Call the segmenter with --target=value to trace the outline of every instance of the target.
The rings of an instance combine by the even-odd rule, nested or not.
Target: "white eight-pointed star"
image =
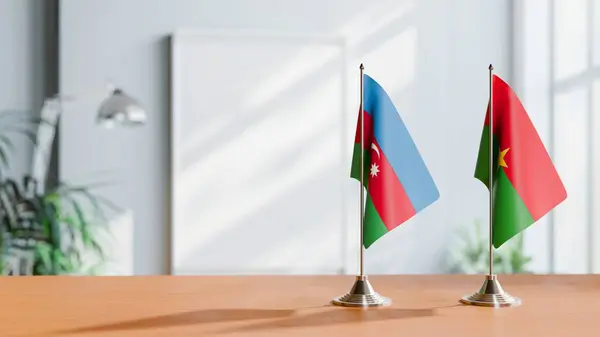
[[[379,172],[380,172],[379,168],[377,164],[374,163],[371,165],[370,172],[371,177],[376,177]]]

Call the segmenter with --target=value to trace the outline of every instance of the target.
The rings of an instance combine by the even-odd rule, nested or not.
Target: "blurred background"
[[[45,274],[94,275],[201,274],[355,274],[358,270],[359,232],[358,183],[348,177],[359,101],[359,64],[389,92],[439,188],[441,199],[378,241],[365,252],[367,274],[485,273],[487,266],[488,191],[473,176],[488,95],[488,64],[514,88],[526,107],[567,188],[568,199],[518,237],[496,251],[496,270],[505,273],[597,273],[600,267],[600,220],[597,207],[600,113],[600,2],[593,0],[303,0],[86,0],[0,0],[0,180],[1,254],[3,275]],[[131,122],[133,112],[143,114],[141,120]],[[107,129],[106,120],[117,125]]]

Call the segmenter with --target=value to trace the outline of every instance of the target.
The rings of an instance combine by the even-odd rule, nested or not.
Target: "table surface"
[[[524,300],[521,307],[497,309],[467,306],[458,303],[459,298],[478,289],[484,276],[448,275],[417,275],[413,276],[371,276],[370,281],[377,291],[393,300],[392,306],[365,310],[335,307],[328,304],[331,299],[348,291],[355,280],[353,276],[230,276],[68,277],[0,277],[0,336],[297,336],[459,336],[463,337],[506,336],[517,337],[546,336],[600,336],[597,324],[600,320],[600,275],[559,276],[529,275],[500,275],[499,279],[506,291]]]

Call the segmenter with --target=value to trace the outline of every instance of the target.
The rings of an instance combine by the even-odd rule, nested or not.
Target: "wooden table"
[[[392,336],[424,337],[431,336],[483,337],[488,336],[534,337],[563,336],[600,336],[600,276],[562,276],[508,275],[498,277],[506,290],[523,299],[523,305],[517,308],[495,309],[458,305],[460,296],[477,290],[483,280],[483,276],[371,276],[370,280],[377,291],[393,299],[392,307],[364,310],[328,306],[329,299],[348,291],[354,280],[353,276],[255,276],[233,277],[178,277],[170,276],[136,277],[8,277],[0,279],[1,308],[0,313],[0,336],[291,336],[367,336],[371,337]]]

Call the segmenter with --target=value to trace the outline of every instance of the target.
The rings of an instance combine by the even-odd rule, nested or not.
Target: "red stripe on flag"
[[[390,231],[412,217],[416,212],[402,185],[388,160],[385,155],[381,150],[375,138],[373,142],[368,145],[371,152],[371,162],[369,166],[369,173],[368,192],[373,204],[384,224]]]
[[[363,148],[368,148],[372,141],[373,132],[372,121],[371,115],[365,111],[364,113],[365,119],[364,126],[364,130],[365,134]],[[358,119],[355,137],[355,143],[360,145],[361,141],[361,132],[360,134],[361,126],[361,114],[359,109]]]
[[[493,84],[494,92],[494,133],[499,139],[499,151],[509,149],[504,157],[507,167],[503,167],[508,178],[523,201],[535,221],[543,216],[566,198],[566,191],[547,151],[525,109],[516,95],[508,85],[495,75]]]

